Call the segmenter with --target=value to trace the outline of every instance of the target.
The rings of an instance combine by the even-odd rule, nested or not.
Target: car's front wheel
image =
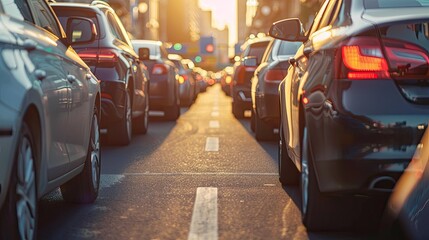
[[[95,201],[98,195],[100,182],[101,162],[100,135],[99,122],[97,113],[97,109],[94,109],[92,121],[90,138],[87,155],[84,165],[83,171],[78,175],[68,182],[61,186],[61,192],[63,197],[66,201],[78,203],[91,203]]]
[[[13,164],[8,192],[6,198],[6,200],[0,213],[0,239],[36,239],[38,209],[37,204],[37,191],[36,170],[35,166],[36,156],[35,141],[28,125],[23,121],[18,141],[18,146]]]

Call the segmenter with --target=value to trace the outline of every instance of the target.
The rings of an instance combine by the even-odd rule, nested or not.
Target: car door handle
[[[88,81],[92,79],[92,78],[91,74],[86,74],[85,77],[87,81],[88,79]]]
[[[34,71],[36,78],[40,81],[44,80],[47,76],[46,71],[38,69]]]
[[[76,77],[73,75],[67,75],[67,81],[68,79],[69,83],[73,83],[76,82]]]

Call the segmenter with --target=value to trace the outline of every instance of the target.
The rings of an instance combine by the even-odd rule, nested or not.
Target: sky
[[[213,24],[215,28],[223,29],[226,24],[229,29],[229,44],[232,45],[237,42],[237,20],[236,1],[230,0],[199,0],[200,7],[204,10],[212,10]]]

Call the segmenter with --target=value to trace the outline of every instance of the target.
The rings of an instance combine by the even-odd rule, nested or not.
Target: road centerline
[[[212,128],[220,128],[220,126],[219,121],[215,120],[211,120],[209,123],[209,127]]]
[[[210,240],[218,240],[218,221],[217,192],[217,188],[209,187],[200,187],[197,188],[194,206],[188,239],[189,240],[197,240],[201,239]]]
[[[208,152],[215,152],[219,151],[219,138],[217,137],[208,137],[206,138],[205,151]]]

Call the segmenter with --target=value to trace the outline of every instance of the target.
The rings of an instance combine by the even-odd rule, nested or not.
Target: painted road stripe
[[[220,126],[219,121],[215,120],[209,122],[209,127],[212,128],[220,128]]]
[[[188,240],[218,240],[218,223],[217,192],[217,188],[209,187],[199,187],[196,192],[196,196],[194,206]]]
[[[171,173],[165,172],[166,173],[158,172],[159,173],[151,172],[147,172],[143,173],[124,173],[125,176],[181,176],[196,175],[200,175],[204,176],[208,175],[221,176],[278,176],[278,173],[251,173],[241,172],[243,173],[237,172],[169,172]]]
[[[212,117],[218,117],[219,116],[219,112],[217,111],[213,111],[211,114]]]
[[[205,151],[214,152],[220,151],[219,150],[219,138],[217,137],[207,137],[205,147]]]

